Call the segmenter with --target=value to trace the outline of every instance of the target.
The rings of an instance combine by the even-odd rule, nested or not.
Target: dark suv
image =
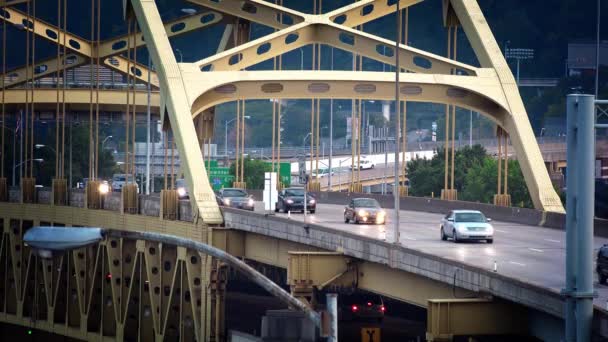
[[[596,266],[596,270],[598,274],[598,279],[600,284],[606,284],[608,277],[608,244],[605,244],[600,248],[598,252]]]

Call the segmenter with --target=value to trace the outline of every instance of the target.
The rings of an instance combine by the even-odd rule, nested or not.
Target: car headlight
[[[358,212],[358,216],[363,217],[368,216],[368,213],[364,210],[359,210]]]
[[[254,204],[254,200],[250,198],[248,201],[248,205],[251,206],[255,205]]]
[[[289,199],[288,199],[285,201],[289,204],[293,204],[295,202],[293,200]]]
[[[226,205],[230,205],[230,199],[227,198],[223,200],[223,203]]]
[[[106,183],[101,183],[99,186],[99,192],[102,194],[107,194],[109,191],[109,185]]]
[[[494,233],[494,230],[492,226],[490,226],[486,228],[487,233],[491,235],[495,234]]]
[[[310,201],[309,199],[309,204],[314,204],[315,202],[314,198],[313,200],[312,198]]]
[[[177,190],[178,196],[180,197],[184,197],[186,195],[186,191],[184,187],[179,187]]]

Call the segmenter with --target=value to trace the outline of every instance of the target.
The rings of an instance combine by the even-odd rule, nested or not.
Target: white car
[[[361,159],[357,168],[355,165],[356,161],[353,164],[353,169],[365,170],[366,169],[374,169],[375,165],[371,160],[365,159]]]
[[[329,175],[329,169],[319,169],[318,176],[317,174],[314,170],[312,173],[312,177],[315,178],[319,179],[325,177]],[[334,175],[334,171],[331,172],[332,176]]]
[[[445,241],[450,237],[455,242],[466,240],[484,240],[488,243],[493,243],[494,233],[494,229],[490,223],[491,219],[485,217],[480,211],[468,210],[452,210],[441,221],[440,229],[441,239]]]

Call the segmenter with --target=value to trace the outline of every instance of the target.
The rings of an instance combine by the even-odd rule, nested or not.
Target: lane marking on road
[[[557,243],[561,243],[561,242],[560,240],[550,239],[544,239],[545,241]]]
[[[409,237],[405,236],[407,237],[403,237],[407,240],[411,240],[415,241],[418,239],[410,237]]]
[[[526,266],[525,264],[513,261],[509,261],[510,264],[512,264],[520,266]]]
[[[498,229],[495,229],[495,231],[503,233],[507,233],[507,231]]]
[[[544,251],[540,249],[533,248],[529,248],[529,250],[536,252],[543,253]]]

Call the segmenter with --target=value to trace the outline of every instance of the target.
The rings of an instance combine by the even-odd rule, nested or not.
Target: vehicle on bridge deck
[[[179,199],[189,199],[189,194],[185,179],[181,178],[183,179],[178,179],[175,181],[175,185],[177,190],[177,192]]]
[[[329,169],[327,168],[323,169],[319,169],[318,172],[318,176],[316,171],[313,171],[311,176],[314,178],[319,179],[328,176],[330,173]],[[333,176],[335,173],[333,169],[332,168],[331,175]]]
[[[355,320],[370,321],[377,321],[381,322],[383,319],[385,314],[386,308],[381,296],[369,295],[361,295],[353,294],[355,295],[341,296],[339,301],[338,320],[341,321]]]
[[[455,242],[466,240],[484,240],[488,243],[493,243],[493,239],[494,229],[490,223],[491,219],[485,217],[485,215],[479,211],[469,210],[452,210],[441,221],[440,229],[441,239],[445,241],[450,237]]]
[[[372,161],[368,159],[364,159],[362,157],[358,164],[358,168],[357,165],[357,161],[353,162],[352,167],[354,169],[364,170],[367,169],[374,169],[375,167],[375,163]]]
[[[282,211],[286,213],[289,211],[299,211],[304,212],[305,202],[305,197],[307,202],[306,205],[306,210],[312,214],[316,213],[316,200],[314,196],[310,193],[306,193],[306,197],[305,194],[305,188],[300,188],[292,187],[290,188],[286,188],[279,192],[277,202],[275,206],[275,212],[279,212]]]
[[[137,193],[139,193],[139,186],[134,177],[132,174],[114,174],[112,180],[111,187],[112,185],[112,191],[121,191],[123,186],[127,184],[135,184],[137,187]]]
[[[596,271],[598,275],[598,282],[605,285],[608,278],[608,244],[604,244],[599,250],[597,256],[596,267]]]
[[[346,223],[353,222],[357,224],[362,223],[366,223],[385,224],[386,214],[378,202],[378,201],[372,198],[356,198],[351,200],[344,210],[344,222]]]
[[[217,192],[216,196],[218,205],[253,211],[254,209],[255,202],[251,195],[248,194],[245,189],[235,188],[223,188]]]

